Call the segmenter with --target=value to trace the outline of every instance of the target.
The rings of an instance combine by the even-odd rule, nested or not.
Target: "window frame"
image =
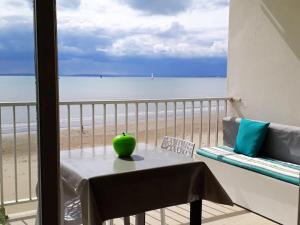
[[[60,224],[60,180],[59,157],[60,146],[59,137],[59,100],[58,77],[57,41],[56,0],[34,0],[34,18],[35,40],[35,63],[36,81],[37,103],[38,140],[38,195],[39,204],[38,215],[40,224],[47,225]]]

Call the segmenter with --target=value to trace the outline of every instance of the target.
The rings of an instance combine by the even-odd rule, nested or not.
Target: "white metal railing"
[[[75,148],[90,147],[109,144],[112,137],[124,131],[134,134],[138,142],[152,143],[158,146],[164,136],[168,135],[190,140],[198,146],[218,144],[222,135],[221,118],[227,115],[227,107],[232,98],[202,98],[180,99],[157,99],[92,101],[60,102],[61,149],[66,150]],[[35,187],[37,180],[37,156],[36,133],[37,129],[36,116],[36,104],[32,102],[16,102],[12,103],[0,103],[0,201],[2,205],[14,204],[36,200]]]

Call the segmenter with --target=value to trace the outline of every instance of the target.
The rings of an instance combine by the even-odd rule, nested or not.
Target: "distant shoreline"
[[[106,74],[108,75],[94,74],[74,74],[72,75],[59,75],[59,77],[80,77],[99,78],[118,78],[122,77],[123,78],[151,78],[151,76],[149,75],[112,75]],[[158,75],[153,77],[156,78],[225,78],[228,76],[226,75],[169,75]],[[30,77],[35,76],[34,74],[0,74],[0,77]]]

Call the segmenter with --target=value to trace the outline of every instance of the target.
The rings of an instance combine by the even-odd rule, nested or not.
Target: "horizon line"
[[[132,74],[134,75],[128,75],[124,74],[122,75],[104,74],[62,74],[58,76],[61,77],[96,77],[100,78],[111,77],[138,77],[147,77],[151,78],[153,76],[149,75],[138,75]],[[188,78],[207,77],[227,77],[227,75],[155,75],[154,73],[154,78],[158,77],[159,78],[166,78],[171,77],[169,78],[175,77]],[[10,73],[6,74],[0,74],[0,76],[35,76],[35,74],[23,73]]]

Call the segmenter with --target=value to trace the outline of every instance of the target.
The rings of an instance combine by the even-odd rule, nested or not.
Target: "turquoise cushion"
[[[253,157],[257,156],[260,150],[267,133],[268,129],[270,123],[269,123],[254,121],[246,119],[241,119],[241,120],[236,140],[236,143],[234,147],[234,152],[243,154],[248,156]]]

